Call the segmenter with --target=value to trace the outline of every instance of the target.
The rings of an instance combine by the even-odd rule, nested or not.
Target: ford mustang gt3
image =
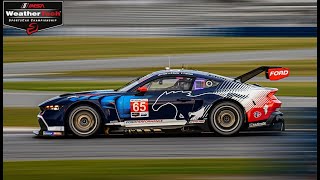
[[[289,75],[289,68],[262,66],[235,78],[231,78],[202,71],[179,69],[171,69],[161,70],[133,80],[117,90],[96,90],[88,92],[80,92],[63,94],[48,100],[40,104],[40,112],[37,117],[41,129],[33,132],[39,136],[55,136],[72,135],[82,137],[87,137],[99,134],[128,134],[182,132],[212,132],[222,136],[236,135],[241,130],[269,130],[284,131],[284,122],[283,113],[279,111],[282,104],[275,95],[278,89],[267,87],[262,87],[257,84],[248,84],[248,80],[264,72],[267,79],[274,80],[281,79]]]

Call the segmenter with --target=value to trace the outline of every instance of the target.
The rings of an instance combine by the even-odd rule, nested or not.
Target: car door
[[[183,120],[188,120],[189,118],[188,114],[192,111],[194,103],[195,102],[193,97],[190,97],[191,90],[193,82],[193,77],[190,77],[178,75],[166,75],[141,84],[126,95],[122,96],[122,117],[124,121],[129,120],[158,120],[159,122],[163,120],[172,120],[176,121]],[[145,87],[147,91],[143,93],[140,93],[137,91],[139,87]]]
[[[194,101],[193,112],[189,114],[189,117],[191,121],[197,122],[197,120],[204,120],[208,113],[213,103],[214,102],[220,98],[222,98],[220,96],[214,93],[215,92],[218,85],[219,85],[219,81],[212,79],[197,77],[194,82],[192,89],[192,93],[191,93],[194,98]]]

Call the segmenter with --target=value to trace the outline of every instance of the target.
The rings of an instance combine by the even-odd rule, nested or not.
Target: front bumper
[[[259,121],[260,122],[249,123],[248,128],[250,130],[256,130],[279,131],[285,131],[285,122],[283,117],[283,113],[279,111],[275,111],[277,112],[273,112],[267,120]]]
[[[40,130],[33,131],[33,133],[37,136],[63,136],[64,134],[64,126],[49,126],[41,114],[38,114],[38,122],[40,126]]]

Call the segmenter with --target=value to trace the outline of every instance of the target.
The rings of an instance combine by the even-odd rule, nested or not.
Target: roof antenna
[[[164,69],[169,70],[170,68],[170,60],[171,62],[170,56],[168,56],[169,64],[169,66]]]

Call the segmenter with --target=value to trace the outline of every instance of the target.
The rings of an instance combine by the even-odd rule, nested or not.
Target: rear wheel
[[[74,134],[80,137],[88,137],[93,135],[97,133],[100,129],[101,119],[99,113],[93,108],[89,106],[82,105],[77,107],[76,107],[70,112],[69,117],[69,127],[73,134]]]
[[[212,130],[219,135],[225,136],[229,136],[234,135],[238,133],[244,121],[244,114],[242,109],[236,104],[232,102],[222,102],[217,105],[212,109],[209,117]]]

